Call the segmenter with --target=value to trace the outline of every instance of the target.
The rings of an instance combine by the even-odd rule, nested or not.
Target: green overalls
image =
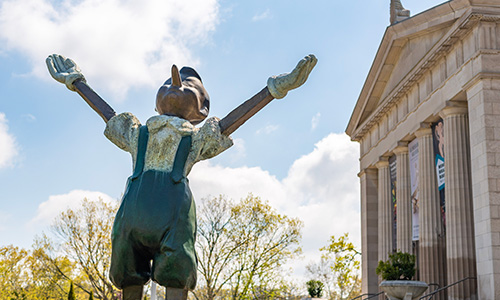
[[[194,202],[185,173],[185,165],[191,146],[191,136],[184,136],[179,143],[171,172],[158,171],[154,170],[143,171],[148,139],[148,131],[147,126],[141,126],[140,130],[136,163],[132,176],[128,179],[125,193],[115,219],[112,232],[112,252],[110,272],[110,280],[119,288],[135,285],[144,285],[151,278],[159,284],[166,287],[180,288],[193,290],[196,284],[197,266],[197,259],[195,251],[196,215]]]

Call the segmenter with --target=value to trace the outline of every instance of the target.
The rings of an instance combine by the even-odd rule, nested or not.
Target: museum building
[[[378,294],[380,280],[375,271],[379,260],[387,260],[389,253],[398,250],[415,254],[417,258],[417,279],[431,284],[429,291],[457,283],[432,299],[500,299],[500,0],[451,0],[411,17],[398,0],[391,3],[391,24],[386,30],[345,132],[360,145],[361,220],[362,234],[362,291],[366,294]]]

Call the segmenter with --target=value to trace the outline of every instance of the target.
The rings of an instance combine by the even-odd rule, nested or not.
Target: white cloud
[[[316,129],[318,125],[320,120],[321,115],[319,112],[314,116],[313,117],[311,121],[311,130],[312,130]]]
[[[49,196],[49,199],[38,206],[36,216],[27,223],[29,227],[50,225],[54,218],[62,212],[70,208],[73,209],[80,207],[82,199],[86,198],[90,201],[95,201],[100,198],[108,202],[117,201],[108,195],[101,192],[95,191],[73,190],[66,194],[54,195]]]
[[[80,66],[88,81],[94,88],[111,90],[117,97],[122,97],[130,87],[145,86],[159,86],[168,76],[168,71],[172,63],[194,66],[199,63],[190,50],[191,45],[207,43],[218,22],[218,0],[153,0],[149,1],[133,0],[128,1],[112,0],[83,0],[79,1],[69,0],[56,1],[44,0],[4,0],[0,7],[0,52],[16,51],[22,53],[32,65],[32,74],[38,77],[49,79],[49,75],[45,65],[45,59],[49,54],[56,53],[71,57]]]
[[[258,135],[263,134],[270,134],[278,130],[280,125],[270,124],[263,127],[261,128],[256,131],[257,136]]]
[[[252,17],[252,21],[255,22],[261,21],[266,19],[270,19],[272,16],[271,11],[268,9],[265,10],[265,11],[259,14],[257,14]]]
[[[246,157],[246,153],[245,140],[241,138],[234,138],[233,141],[233,147],[232,145],[233,150],[231,155],[230,156],[230,160],[234,162],[245,158]]]
[[[4,113],[0,113],[0,169],[5,167],[12,166],[15,158],[18,153],[18,147],[15,140],[14,136],[7,131],[9,131],[8,124],[7,126],[8,121]]]
[[[320,258],[319,248],[326,245],[331,235],[339,236],[346,232],[350,233],[350,240],[360,248],[360,232],[359,181],[357,177],[358,167],[358,146],[354,143],[344,134],[331,134],[315,145],[315,149],[310,153],[296,160],[290,168],[286,178],[279,180],[268,172],[257,167],[226,168],[205,162],[200,163],[194,167],[190,175],[190,181],[193,192],[198,199],[209,195],[216,196],[222,193],[233,199],[239,199],[244,197],[250,192],[266,200],[281,213],[294,217],[298,217],[304,222],[302,246],[306,260],[293,262],[295,273],[304,274],[305,266],[312,260]]]
[[[26,122],[30,122],[31,123],[36,121],[37,119],[34,115],[30,114],[23,114],[22,117]]]
[[[13,216],[9,214],[4,212],[0,211],[0,232],[3,231],[4,231],[7,229],[7,225],[9,224],[12,217]]]

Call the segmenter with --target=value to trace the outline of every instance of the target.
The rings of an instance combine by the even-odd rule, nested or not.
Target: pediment
[[[403,80],[407,80],[408,75],[416,69],[422,66],[422,62],[432,56],[431,53],[438,51],[439,47],[456,27],[456,23],[467,13],[467,2],[456,0],[452,4],[461,4],[461,9],[445,3],[399,23],[388,27],[385,33],[352,115],[348,126],[346,130],[347,134],[354,138],[355,133],[362,124],[366,123],[377,109],[400,84]]]
[[[393,41],[391,47],[388,51],[384,63],[380,65],[377,76],[360,120],[362,124],[372,113],[375,109],[396,86],[405,78],[407,74],[417,66],[421,61],[447,33],[452,26],[453,22],[449,22],[441,25],[426,29],[425,33],[418,33],[411,36],[401,37]]]

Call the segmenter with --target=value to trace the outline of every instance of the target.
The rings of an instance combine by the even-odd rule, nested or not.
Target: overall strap
[[[188,136],[183,136],[181,140],[177,149],[171,174],[172,178],[174,182],[178,183],[184,178],[185,166],[189,152],[191,147],[192,139],[191,135],[186,135]]]
[[[132,180],[133,180],[139,177],[143,170],[145,162],[145,158],[148,140],[149,136],[149,132],[147,127],[146,125],[142,125],[139,130],[138,148],[137,153],[136,161],[134,171],[132,175]]]

